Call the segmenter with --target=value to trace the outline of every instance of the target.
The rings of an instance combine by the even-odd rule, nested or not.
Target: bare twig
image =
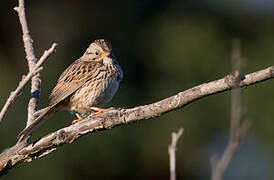
[[[212,175],[211,179],[214,180],[222,180],[222,178],[223,174],[231,160],[233,156],[239,149],[243,139],[245,137],[248,127],[248,123],[244,121],[242,123],[241,120],[241,105],[240,92],[240,88],[237,88],[239,86],[240,82],[240,69],[241,61],[240,42],[236,40],[233,43],[232,59],[233,73],[235,78],[234,83],[234,85],[235,89],[232,90],[231,103],[231,117],[230,132],[230,136],[228,144],[221,157],[219,159],[216,155],[214,161],[212,164]]]
[[[153,118],[183,107],[197,100],[210,95],[230,90],[233,88],[232,84],[235,78],[231,75],[227,75],[226,77],[213,81],[199,85],[179,93],[175,95],[152,104],[140,106],[129,109],[115,109],[101,114],[97,116],[89,117],[73,125],[61,129],[41,138],[39,141],[30,143],[27,147],[16,145],[8,149],[0,155],[0,175],[6,173],[11,168],[23,160],[30,161],[33,159],[39,158],[55,150],[59,146],[64,144],[71,143],[80,137],[86,134],[101,130],[106,130],[121,125],[125,125],[125,124]],[[239,87],[245,87],[270,79],[274,77],[274,65],[268,68],[242,76],[243,80],[239,83]]]
[[[17,96],[21,90],[34,75],[42,70],[42,67],[41,67],[37,69],[28,73],[25,77],[24,75],[23,78],[19,83],[18,88],[17,86],[16,90],[11,92],[10,95],[2,109],[0,113],[0,122],[1,122],[4,116],[7,111],[9,106],[10,106]]]
[[[8,108],[18,95],[21,90],[33,76],[42,70],[41,64],[50,56],[56,47],[57,45],[55,42],[50,49],[46,50],[39,60],[35,66],[32,71],[31,71],[25,76],[23,76],[23,78],[20,82],[18,86],[15,91],[12,91],[10,95],[0,113],[0,122],[1,122],[4,116],[8,109]]]
[[[26,58],[28,62],[29,71],[32,72],[36,65],[37,61],[37,60],[35,56],[33,45],[33,41],[30,35],[27,23],[26,17],[24,4],[24,0],[18,0],[19,6],[14,8],[14,9],[18,14],[23,33],[23,40],[25,49],[26,57]],[[28,117],[26,126],[30,125],[34,119],[34,115],[38,99],[39,99],[40,91],[40,86],[41,82],[40,75],[41,74],[37,73],[32,77],[31,86],[31,95],[28,106]]]
[[[183,128],[180,128],[177,133],[175,132],[173,132],[171,136],[172,136],[172,140],[170,146],[169,144],[168,150],[170,161],[170,180],[176,180],[176,158],[177,142],[178,140],[181,136],[183,132]]]

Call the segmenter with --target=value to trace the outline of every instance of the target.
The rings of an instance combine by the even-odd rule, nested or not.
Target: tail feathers
[[[18,138],[20,142],[27,138],[37,127],[43,123],[41,122],[44,122],[48,117],[53,112],[55,108],[52,107],[52,106],[48,106],[50,107],[47,107],[41,110],[39,110],[44,112],[40,112],[40,113],[39,117],[34,120],[34,122],[28,126],[21,132],[19,134],[17,137]]]

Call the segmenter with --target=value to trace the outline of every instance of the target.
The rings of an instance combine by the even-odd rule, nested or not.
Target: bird
[[[67,110],[75,114],[77,118],[76,120],[72,121],[73,124],[78,122],[88,115],[95,115],[109,110],[102,108],[112,99],[116,92],[123,77],[123,72],[113,53],[111,43],[104,39],[97,39],[90,44],[90,45],[82,56],[71,64],[60,76],[56,85],[53,89],[49,98],[49,106],[38,111],[39,113],[38,117],[18,135],[19,141],[23,141],[25,139],[43,122],[50,116],[60,111]]]

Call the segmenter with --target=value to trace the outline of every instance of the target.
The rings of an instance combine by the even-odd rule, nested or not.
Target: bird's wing
[[[74,93],[76,91],[84,84],[89,80],[96,77],[99,73],[98,69],[102,69],[102,62],[92,61],[87,62],[80,59],[78,59],[72,64],[63,72],[58,80],[58,81],[50,96],[50,101],[49,105],[51,106],[52,105],[57,104]]]

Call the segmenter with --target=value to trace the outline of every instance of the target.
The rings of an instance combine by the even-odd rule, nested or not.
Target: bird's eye
[[[97,52],[96,50],[95,55],[98,56],[99,54],[98,50]]]

